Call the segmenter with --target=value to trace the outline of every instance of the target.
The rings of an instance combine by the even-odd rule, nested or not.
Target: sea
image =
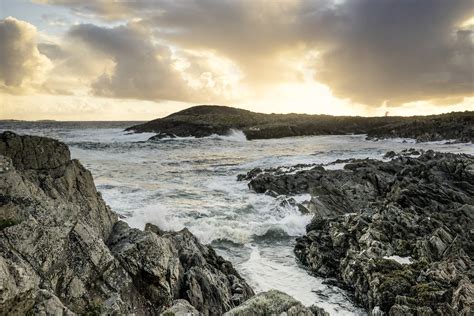
[[[285,196],[273,197],[251,191],[246,181],[237,181],[237,175],[245,173],[256,167],[265,168],[300,164],[329,163],[338,159],[359,158],[382,159],[386,151],[399,151],[409,148],[474,154],[474,144],[447,144],[443,142],[418,143],[408,139],[399,139],[372,141],[366,140],[364,135],[346,135],[314,136],[248,141],[240,130],[231,130],[227,136],[213,136],[197,139],[192,137],[146,141],[155,134],[148,133],[134,134],[124,132],[125,128],[138,122],[39,122],[1,121],[0,131],[10,130],[20,134],[47,136],[63,141],[69,146],[73,158],[77,159],[92,172],[96,186],[106,202],[125,221],[132,227],[143,228],[146,223],[150,222],[165,230],[177,231],[187,227],[202,243],[212,245],[218,253],[231,262],[256,292],[277,289],[287,293],[308,306],[315,304],[323,308],[332,315],[365,315],[364,310],[355,305],[350,294],[319,277],[310,274],[296,259],[293,250],[296,238],[303,235],[312,215],[302,215],[296,206],[286,202],[290,197]],[[309,194],[292,197],[300,202],[310,199]],[[335,164],[330,168],[342,168],[344,164]]]

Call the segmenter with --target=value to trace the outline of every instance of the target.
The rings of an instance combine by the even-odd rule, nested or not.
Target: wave
[[[176,136],[172,137],[168,136],[163,138],[150,140],[151,142],[170,141],[196,140],[220,140],[236,142],[243,142],[247,141],[246,136],[243,131],[236,129],[229,129],[226,135],[213,134],[209,136],[203,137],[188,136],[184,137]],[[151,136],[156,135],[155,133]]]
[[[247,138],[244,132],[240,130],[236,129],[230,129],[226,135],[220,135],[214,134],[209,137],[210,138],[218,139],[223,140],[237,142],[243,142],[247,141]]]

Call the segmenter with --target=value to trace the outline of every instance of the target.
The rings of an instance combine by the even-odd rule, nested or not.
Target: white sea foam
[[[295,200],[297,203],[301,203],[306,202],[311,200],[311,195],[307,193],[303,193],[305,194],[301,194],[292,196]]]
[[[226,135],[212,135],[211,138],[215,138],[228,141],[240,142],[244,142],[247,141],[247,138],[243,131],[235,129],[230,129]]]
[[[97,129],[77,130],[69,135],[67,135],[67,138],[62,139],[67,142],[90,142],[113,143],[118,143],[133,142],[146,141],[151,137],[155,135],[155,133],[136,133],[126,132],[122,129],[110,129],[104,128],[102,129]]]
[[[339,170],[344,168],[344,166],[348,163],[334,163],[336,164],[332,164],[324,166],[325,169],[328,170]]]

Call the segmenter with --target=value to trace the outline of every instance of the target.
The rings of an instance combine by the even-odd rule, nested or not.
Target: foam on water
[[[251,250],[250,258],[239,267],[245,276],[252,275],[251,280],[251,285],[257,292],[261,292],[273,289],[279,290],[297,298],[305,305],[309,306],[314,304],[323,308],[332,315],[362,315],[367,314],[362,310],[354,306],[343,291],[333,287],[323,284],[321,279],[309,275],[307,271],[295,265],[290,261],[286,260],[275,261],[261,253],[257,246],[250,246]],[[284,248],[282,255],[291,256],[291,253],[286,253]]]
[[[332,315],[351,315],[364,313],[352,305],[345,292],[323,284],[323,279],[312,277],[298,265],[293,253],[295,237],[303,235],[312,216],[304,215],[283,196],[275,198],[250,191],[246,182],[236,182],[236,176],[257,167],[291,166],[297,164],[327,164],[338,159],[359,158],[370,158],[381,159],[388,150],[400,151],[409,147],[474,154],[473,144],[409,143],[398,140],[366,141],[364,135],[302,137],[247,141],[241,131],[232,131],[226,136],[216,136],[204,138],[184,138],[153,142],[145,141],[154,134],[127,134],[122,130],[129,125],[108,127],[103,124],[86,128],[62,124],[30,127],[10,123],[7,127],[0,126],[0,130],[8,129],[24,134],[35,134],[57,138],[70,145],[72,156],[80,160],[93,174],[95,183],[107,203],[133,227],[142,228],[148,221],[166,230],[179,230],[186,227],[204,243],[212,243],[220,254],[232,262],[236,267],[257,290],[276,288],[288,293],[309,306],[315,303],[330,311]],[[292,197],[298,202],[308,201],[311,197],[306,194]],[[328,168],[342,168],[342,163]]]

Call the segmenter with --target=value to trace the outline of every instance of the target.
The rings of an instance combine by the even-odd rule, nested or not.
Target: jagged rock
[[[353,161],[345,165],[343,170],[326,170],[322,167],[315,167],[309,170],[305,170],[290,174],[269,172],[260,173],[249,182],[249,188],[259,193],[271,191],[281,194],[290,195],[306,193],[310,193],[312,197],[311,202],[308,206],[309,211],[320,216],[325,216],[356,212],[361,209],[367,208],[371,204],[376,202],[376,197],[379,191],[383,191],[389,182],[393,180],[394,174],[397,170],[401,170],[403,166],[402,162],[387,169],[380,161],[367,159],[365,160]],[[372,174],[371,169],[380,167],[381,171],[378,175]],[[353,168],[360,170],[356,175],[352,171]],[[351,179],[356,176],[358,179]]]
[[[52,139],[28,136],[19,136],[10,132],[0,134],[0,309],[3,314],[23,315],[28,313],[45,314],[118,314],[157,315],[171,306],[176,299],[185,299],[203,315],[221,314],[253,295],[252,290],[227,261],[216,255],[212,248],[201,245],[189,231],[165,232],[153,225],[147,225],[146,230],[131,229],[108,208],[95,188],[91,174],[76,160],[70,160],[69,151],[65,145]]]
[[[398,153],[394,152],[395,151],[390,151],[385,154],[383,158],[388,159],[392,159],[396,157],[407,156],[418,156],[425,151],[421,150],[416,150],[415,148],[411,148],[409,149],[405,149]]]
[[[461,154],[439,153],[428,151],[415,158],[416,150],[409,150],[404,153],[394,155],[391,161],[358,160],[347,164],[343,170],[329,170],[313,169],[290,174],[263,172],[252,179],[248,185],[258,192],[272,190],[281,194],[310,193],[312,198],[308,209],[316,215],[307,227],[307,234],[296,241],[295,252],[300,261],[316,274],[336,279],[339,285],[353,291],[356,300],[374,314],[407,315],[469,315],[472,311],[473,272],[474,192],[474,156]]]
[[[330,316],[323,309],[316,307],[306,307],[290,296],[277,290],[269,290],[271,291],[260,293],[258,294],[241,305],[231,310],[224,314],[226,316],[239,316],[256,315],[254,316],[275,315],[302,316]]]

